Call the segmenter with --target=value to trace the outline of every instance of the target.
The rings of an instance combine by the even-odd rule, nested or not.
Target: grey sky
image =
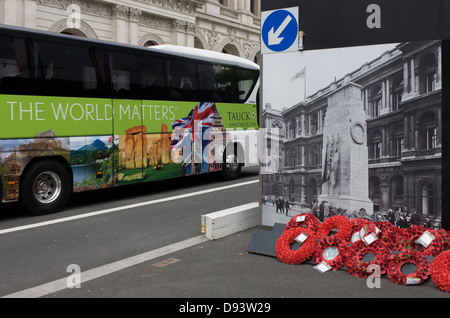
[[[304,100],[304,78],[291,79],[297,74],[306,66],[306,95],[308,96],[317,92],[318,90],[326,87],[336,79],[341,79],[347,74],[356,70],[365,63],[371,61],[380,56],[385,52],[394,48],[398,43],[390,44],[343,48],[308,51],[304,51],[289,53],[267,54],[263,55],[263,64],[262,68],[263,74],[263,105],[270,103],[272,108],[280,110],[284,107],[288,108],[293,106],[297,103]]]

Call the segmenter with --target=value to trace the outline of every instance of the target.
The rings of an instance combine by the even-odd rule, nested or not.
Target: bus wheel
[[[231,147],[227,147],[225,152],[224,155],[224,161],[222,165],[222,178],[226,180],[230,180],[235,179],[239,177],[241,171],[242,165],[239,161],[237,152],[237,148],[235,144],[234,151],[233,151]]]
[[[57,212],[62,209],[67,202],[72,192],[71,177],[68,171],[60,162],[52,160],[43,160],[35,163],[26,170],[21,181],[21,185],[20,200],[25,209],[30,213],[36,215],[43,215]]]

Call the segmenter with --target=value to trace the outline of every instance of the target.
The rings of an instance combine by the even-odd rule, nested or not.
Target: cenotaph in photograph
[[[360,85],[352,83],[347,83],[341,87],[336,88],[328,98],[328,105],[325,117],[323,131],[322,182],[322,193],[319,197],[319,203],[325,201],[337,208],[345,209],[350,212],[364,210],[370,216],[373,212],[373,204],[369,197],[369,182],[368,157],[366,115],[363,107],[362,92]]]

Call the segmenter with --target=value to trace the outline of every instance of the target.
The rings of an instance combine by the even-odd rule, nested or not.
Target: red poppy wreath
[[[337,233],[334,236],[346,242],[350,237],[352,230],[352,223],[349,218],[341,215],[336,215],[328,218],[323,222],[321,224],[319,228],[318,235],[319,238],[322,238],[322,235],[329,236],[332,230],[337,229]]]
[[[390,256],[389,263],[387,271],[389,277],[394,283],[399,284],[407,285],[408,284],[420,284],[429,277],[430,271],[430,262],[420,253],[416,251],[410,250],[405,250],[397,254],[393,254]],[[402,266],[409,263],[415,265],[416,269],[415,271],[409,274],[404,274],[402,271]]]
[[[351,240],[353,243],[359,240],[365,236],[371,233],[378,234],[379,230],[375,225],[375,224],[368,220],[363,218],[358,218],[351,220],[352,225]]]
[[[387,244],[387,245],[391,250],[395,250],[397,247],[397,241],[400,234],[400,229],[391,223],[387,221],[382,222],[378,221],[373,222],[379,230],[380,228],[380,232],[377,235],[381,241],[382,241]]]
[[[437,287],[441,290],[446,291],[444,292],[450,293],[450,250],[448,250],[443,252],[436,257],[431,264],[430,272],[432,280]]]
[[[312,214],[310,213],[301,213],[291,218],[291,219],[286,226],[285,229],[286,230],[296,227],[306,227],[310,229],[315,233],[317,233],[321,223],[319,219]]]
[[[324,262],[328,264],[332,270],[336,270],[340,268],[344,265],[345,256],[347,247],[347,242],[342,240],[335,236],[323,236],[318,243],[316,250],[313,255],[313,261],[318,264]],[[331,253],[331,257],[327,256],[327,252],[330,247]]]
[[[444,250],[447,250],[445,249],[450,248],[450,231],[447,231],[443,228],[440,229],[436,231],[441,235],[443,242],[444,246]]]
[[[380,270],[379,273],[384,275],[386,272],[391,252],[387,245],[380,240],[377,240],[371,244],[367,245],[361,240],[348,247],[346,252],[345,265],[350,274],[357,277],[367,278],[372,274],[369,270],[371,265],[377,265]],[[365,255],[370,253],[374,255],[373,259],[369,261],[364,261],[362,260]]]
[[[295,227],[284,231],[281,236],[277,240],[275,249],[277,258],[282,262],[295,265],[300,264],[306,261],[311,257],[314,252],[317,245],[317,238],[313,231],[307,228],[299,227]],[[299,240],[299,236],[302,241],[300,248],[296,250],[291,250],[291,245],[294,241]]]
[[[432,229],[420,226],[414,225],[410,227],[403,229],[401,233],[403,238],[399,242],[399,249],[401,250],[405,248],[411,248],[418,251],[415,246],[415,242],[425,233],[430,235],[435,238],[430,242],[428,246],[423,246],[422,244],[422,249],[420,251],[423,255],[432,256],[436,256],[444,250],[444,241],[440,233]]]

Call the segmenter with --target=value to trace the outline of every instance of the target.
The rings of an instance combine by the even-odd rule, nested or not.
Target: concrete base
[[[212,240],[218,239],[232,234],[238,232],[257,226],[260,221],[259,203],[257,202],[215,212],[205,215],[205,225],[206,229],[205,236]]]

